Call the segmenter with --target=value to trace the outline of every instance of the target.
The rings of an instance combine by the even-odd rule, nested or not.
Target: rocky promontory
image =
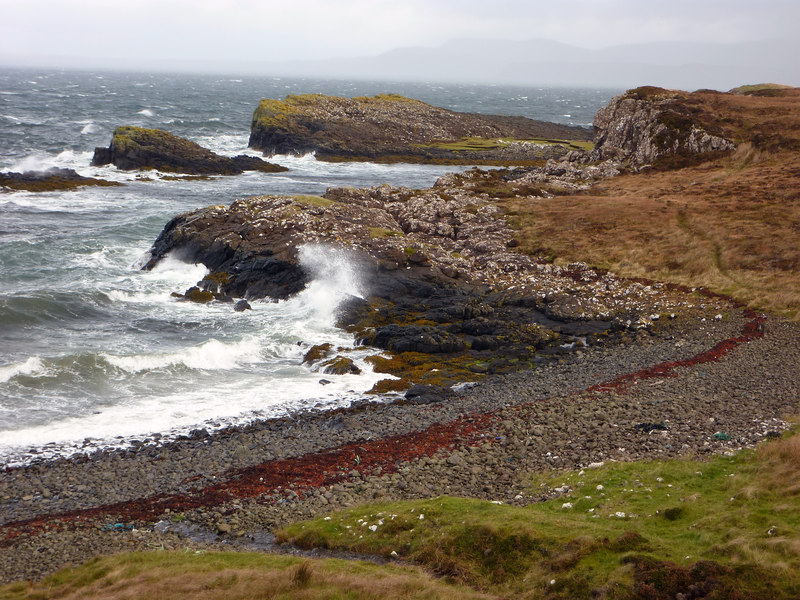
[[[187,296],[205,292],[208,300],[238,297],[283,299],[301,291],[317,273],[303,259],[304,248],[315,247],[324,252],[344,254],[364,282],[361,297],[353,297],[341,305],[337,323],[351,331],[361,343],[391,352],[391,358],[374,357],[375,370],[401,376],[390,389],[406,389],[413,381],[438,384],[529,368],[584,346],[612,342],[623,332],[656,327],[658,319],[696,302],[689,296],[663,285],[628,282],[578,263],[561,267],[515,252],[515,235],[497,204],[479,196],[460,178],[444,177],[431,189],[419,191],[383,186],[367,189],[333,188],[322,197],[265,196],[239,200],[228,207],[217,206],[188,212],[170,221],[152,247],[148,270],[169,253],[206,265],[212,272]],[[708,311],[716,302],[708,299]]]
[[[122,170],[155,169],[165,172],[199,175],[234,175],[249,171],[276,172],[287,171],[285,167],[267,162],[255,157],[240,155],[232,158],[219,155],[195,143],[162,130],[128,126],[115,128],[109,148],[96,148],[92,162],[93,167],[111,164]]]
[[[314,153],[319,160],[336,161],[421,162],[445,164],[528,164],[562,156],[572,149],[578,149],[593,136],[591,129],[555,124],[521,117],[495,116],[456,112],[432,106],[420,101],[393,94],[353,98],[309,94],[288,96],[283,100],[264,99],[254,112],[249,145],[269,155]]]

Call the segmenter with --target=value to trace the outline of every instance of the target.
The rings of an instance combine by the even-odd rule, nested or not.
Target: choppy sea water
[[[464,167],[325,163],[308,156],[271,159],[291,169],[283,174],[252,173],[203,181],[165,181],[148,172],[118,172],[113,166],[89,167],[94,147],[108,145],[114,127],[125,124],[166,129],[228,156],[246,152],[251,115],[260,98],[310,92],[352,96],[392,91],[456,110],[521,116],[588,126],[595,112],[619,90],[577,90],[373,82],[350,82],[272,78],[0,70],[0,171],[42,170],[54,166],[72,168],[85,175],[123,182],[125,186],[42,193],[14,192],[0,195],[0,465],[115,443],[154,433],[178,434],[199,427],[214,428],[306,408],[349,404],[382,377],[372,373],[358,348],[351,354],[364,371],[362,375],[324,376],[331,384],[320,385],[323,375],[300,363],[309,345],[324,342],[353,349],[353,339],[332,325],[337,296],[364,293],[364,284],[343,253],[309,246],[302,255],[316,277],[303,293],[282,303],[252,302],[253,310],[236,314],[229,305],[199,305],[174,301],[169,294],[193,286],[206,273],[205,267],[168,259],[151,272],[140,271],[138,264],[166,222],[176,214],[202,206],[229,203],[238,198],[267,194],[321,194],[330,186],[367,186],[387,183],[418,188],[430,186],[441,174]]]

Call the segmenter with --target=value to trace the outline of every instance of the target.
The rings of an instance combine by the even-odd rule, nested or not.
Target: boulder
[[[162,130],[127,126],[115,129],[109,148],[96,148],[92,162],[93,167],[112,163],[121,170],[156,169],[160,171],[200,175],[235,175],[247,171],[279,172],[288,170],[284,167],[269,163],[258,158],[242,155],[231,158],[219,155],[195,143]]]
[[[452,389],[448,387],[435,385],[415,384],[408,389],[404,395],[405,399],[420,404],[427,404],[439,402],[446,400],[454,395]]]
[[[323,363],[324,368],[322,373],[335,375],[356,374],[361,374],[361,370],[350,358],[339,356]]]
[[[591,160],[601,161],[606,160],[627,161],[633,169],[652,163],[657,159],[673,155],[683,156],[733,150],[736,146],[733,142],[703,128],[701,113],[690,105],[688,94],[652,87],[644,87],[631,90],[612,99],[608,105],[598,111],[594,120],[595,134],[595,146],[589,156]]]

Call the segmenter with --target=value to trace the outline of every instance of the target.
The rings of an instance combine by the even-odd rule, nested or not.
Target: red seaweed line
[[[747,309],[744,315],[751,319],[744,327],[740,336],[723,340],[710,349],[685,360],[663,362],[636,372],[623,375],[611,380],[591,386],[584,391],[589,393],[604,392],[623,392],[628,386],[641,380],[664,377],[675,377],[677,368],[718,361],[741,344],[763,336],[764,325],[766,320],[765,315],[758,316],[754,311]]]

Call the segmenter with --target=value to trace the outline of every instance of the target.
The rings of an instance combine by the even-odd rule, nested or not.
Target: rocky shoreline
[[[528,490],[519,475],[534,470],[577,467],[604,460],[634,460],[727,451],[751,445],[790,426],[784,418],[796,412],[799,391],[793,368],[800,356],[797,325],[742,314],[737,308],[720,320],[677,320],[656,335],[641,331],[630,343],[589,349],[536,370],[494,377],[439,403],[368,403],[345,410],[297,415],[165,444],[155,443],[5,471],[0,488],[1,509],[0,578],[3,582],[39,576],[99,553],[154,547],[226,547],[297,519],[372,499],[413,498],[453,494],[524,504],[550,494]],[[190,523],[223,536],[201,543],[154,525],[163,520]],[[682,366],[642,374],[648,368],[677,360],[686,361]],[[713,354],[723,340],[736,340],[724,355]]]
[[[450,494],[523,505],[559,494],[557,490],[529,488],[527,472],[582,467],[598,462],[706,455],[749,447],[788,428],[800,398],[796,369],[800,356],[799,325],[760,315],[724,297],[706,291],[641,280],[626,280],[580,263],[559,266],[515,251],[518,242],[499,201],[505,197],[552,197],[585,189],[598,179],[642,168],[641,160],[729,150],[733,143],[683,120],[676,97],[642,87],[614,100],[601,118],[595,155],[575,154],[539,167],[446,176],[428,191],[382,186],[366,190],[330,189],[323,197],[259,197],[195,211],[172,218],[152,247],[149,269],[171,251],[208,266],[212,273],[180,297],[185,300],[211,302],[286,297],[300,290],[313,275],[299,257],[303,243],[325,244],[350,253],[371,282],[367,295],[345,301],[338,322],[366,344],[390,352],[390,358],[374,356],[374,368],[399,376],[399,390],[423,382],[393,403],[372,395],[346,409],[301,413],[210,433],[201,429],[179,440],[143,439],[128,447],[5,469],[0,483],[0,581],[35,578],[96,555],[131,549],[258,547],[273,528],[302,518],[373,500],[419,498]]]

